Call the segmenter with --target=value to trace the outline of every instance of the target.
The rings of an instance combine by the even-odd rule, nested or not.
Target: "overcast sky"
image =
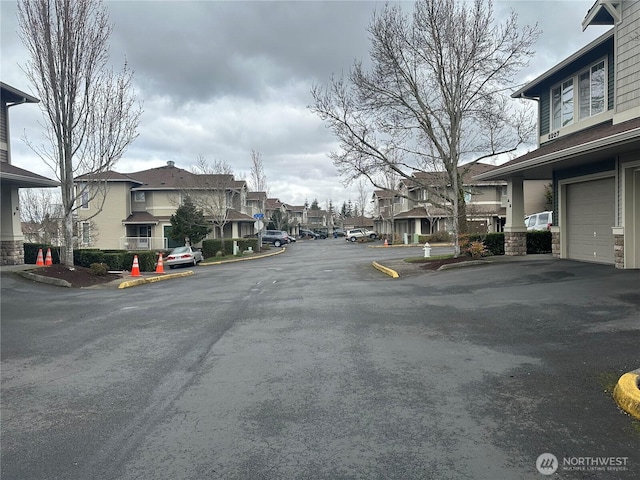
[[[138,137],[115,167],[118,172],[125,173],[161,166],[171,159],[180,168],[191,169],[200,154],[210,161],[223,160],[231,165],[237,178],[249,177],[252,148],[262,153],[270,195],[295,206],[317,198],[323,208],[330,198],[338,208],[349,199],[356,201],[356,188],[344,186],[328,156],[329,152],[336,149],[336,142],[319,118],[307,110],[311,100],[310,90],[313,83],[326,84],[331,75],[349,71],[355,59],[367,61],[369,44],[366,28],[375,8],[382,8],[384,2],[356,1],[248,1],[111,1],[106,3],[114,29],[110,41],[112,63],[120,68],[126,58],[134,74],[135,90],[145,106]],[[501,19],[512,9],[518,14],[520,25],[538,23],[543,32],[535,47],[536,55],[521,79],[533,79],[604,32],[608,27],[590,27],[582,33],[581,22],[594,0],[495,1],[496,18]],[[34,90],[19,67],[24,64],[26,52],[17,34],[16,1],[1,0],[1,51],[0,80],[28,93]],[[54,178],[48,167],[29,150],[21,139],[24,132],[31,139],[39,139],[42,133],[40,108],[34,104],[11,108],[12,164]],[[412,2],[400,1],[403,8],[410,12]]]

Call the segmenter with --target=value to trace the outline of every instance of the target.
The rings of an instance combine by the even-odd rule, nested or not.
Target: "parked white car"
[[[180,265],[190,265],[195,266],[203,260],[202,252],[189,246],[185,246],[181,247],[177,247],[172,250],[163,262],[164,265],[172,269]]]
[[[539,230],[549,230],[553,222],[553,211],[545,211],[526,216],[524,221],[528,231]]]
[[[345,239],[349,241],[354,242],[359,238],[369,238],[373,239],[377,238],[377,234],[374,232],[365,228],[358,228],[356,229],[347,230],[345,237]]]

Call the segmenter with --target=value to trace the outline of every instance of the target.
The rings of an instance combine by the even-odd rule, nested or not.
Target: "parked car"
[[[283,232],[288,234],[288,243],[293,243],[297,240],[295,236],[287,233],[288,232]]]
[[[553,211],[546,211],[533,214],[525,217],[525,225],[528,231],[539,230],[549,230],[553,222]]]
[[[321,230],[317,229],[318,230],[314,230],[314,232],[317,236],[317,238],[324,239],[328,238],[328,231]]]
[[[170,251],[166,258],[163,261],[163,265],[165,265],[172,269],[180,265],[190,265],[195,266],[203,260],[203,255],[201,250],[193,248],[190,246],[185,246],[181,247],[177,247]]]
[[[359,238],[369,238],[373,239],[377,238],[377,234],[374,232],[365,228],[359,228],[355,229],[347,230],[345,237],[347,241],[355,242]]]
[[[344,229],[340,228],[335,228],[333,232],[335,238],[336,237],[342,237],[346,236],[346,232]]]
[[[275,230],[266,230],[262,235],[262,244],[273,244],[276,248],[289,243],[289,238],[287,233],[283,231]]]
[[[318,234],[310,230],[306,229],[300,229],[299,233],[300,237],[300,238],[315,239],[319,238]]]

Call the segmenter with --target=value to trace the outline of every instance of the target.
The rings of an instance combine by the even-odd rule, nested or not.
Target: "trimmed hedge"
[[[432,243],[445,243],[451,241],[451,237],[449,233],[445,231],[439,231],[429,235],[419,235],[418,242],[423,244],[427,242]]]
[[[60,263],[60,247],[56,247],[49,245],[45,244],[27,243],[23,243],[24,251],[24,260],[25,264],[36,264],[38,251],[41,248],[43,251],[43,260],[45,259],[47,250],[49,247],[51,250],[53,263],[56,264]]]
[[[527,254],[539,254],[548,253],[552,252],[552,235],[550,231],[528,231],[527,234]]]
[[[478,242],[482,242],[490,255],[504,255],[504,233],[490,233],[488,234],[475,234],[461,235],[459,237],[461,244],[466,240],[468,244],[478,241]]]
[[[202,250],[204,259],[215,257],[218,251],[223,251],[223,255],[233,255],[233,242],[236,241],[241,252],[247,250],[249,246],[255,251],[257,251],[258,245],[258,238],[236,238],[232,239],[224,239],[224,251],[222,248],[222,243],[220,239],[207,239],[202,242]]]

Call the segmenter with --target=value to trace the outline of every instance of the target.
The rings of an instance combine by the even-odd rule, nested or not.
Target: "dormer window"
[[[551,89],[551,130],[555,131],[572,124],[576,121],[580,121],[606,111],[606,96],[607,86],[605,64],[605,60],[603,59],[580,72],[574,77],[565,80]]]

